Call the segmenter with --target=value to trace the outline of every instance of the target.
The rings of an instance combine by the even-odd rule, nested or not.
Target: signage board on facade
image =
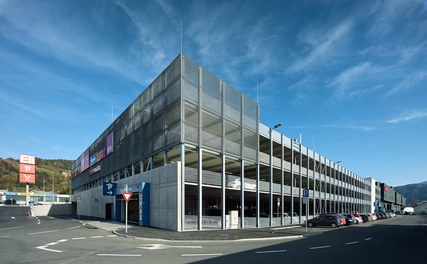
[[[117,183],[105,182],[103,182],[103,195],[106,196],[112,196],[116,195]]]

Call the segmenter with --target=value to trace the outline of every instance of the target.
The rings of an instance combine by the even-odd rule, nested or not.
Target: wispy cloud
[[[305,44],[309,44],[311,47],[306,54],[300,57],[299,58],[297,54],[297,59],[293,62],[287,70],[287,72],[297,72],[305,70],[310,70],[314,66],[321,62],[325,63],[329,58],[334,56],[337,51],[336,46],[340,44],[344,40],[351,30],[353,26],[353,22],[349,20],[336,24],[336,26],[328,30],[323,34],[318,33],[323,30],[316,28],[310,28],[310,30],[303,33],[304,35],[300,37],[304,45]]]
[[[344,129],[355,130],[365,132],[369,132],[381,129],[385,129],[388,127],[384,126],[384,122],[370,121],[365,121],[361,122],[357,121],[342,120],[332,123],[328,123],[322,124],[302,126],[292,127],[294,129],[310,129],[314,130],[325,129]]]
[[[337,76],[326,85],[334,90],[333,97],[337,98],[352,97],[357,95],[361,95],[365,94],[371,90],[375,90],[380,86],[376,85],[372,87],[367,85],[367,81],[371,80],[380,74],[383,70],[382,68],[371,64],[370,62],[364,62],[344,70]]]
[[[128,8],[124,4],[116,3],[121,9],[114,5],[107,5],[100,9],[89,7],[77,10],[66,2],[58,2],[54,4],[44,3],[30,3],[18,7],[12,6],[0,13],[5,22],[0,24],[0,30],[6,38],[35,52],[50,56],[66,64],[78,67],[87,67],[107,70],[139,83],[144,84],[151,82],[160,69],[164,68],[173,56],[176,56],[177,52],[170,58],[165,58],[165,46],[158,42],[166,38],[157,38],[162,33],[153,24],[141,22],[137,12]],[[106,27],[114,25],[107,14],[119,17],[123,15],[123,10],[136,27],[138,39],[132,39],[132,28],[129,22],[127,27],[112,35]],[[76,19],[77,15],[73,16],[77,11],[84,20]],[[121,40],[126,38],[131,40],[125,43]],[[179,43],[178,34],[175,43]],[[172,44],[172,39],[167,41]]]
[[[385,98],[387,98],[394,95],[407,90],[414,88],[418,84],[423,81],[427,78],[427,71],[419,71],[421,72],[416,72],[412,74],[407,77],[403,78],[403,80],[396,85],[389,91],[385,94]]]
[[[408,110],[410,111],[406,111],[399,115],[393,118],[388,121],[389,124],[397,124],[405,122],[407,122],[420,119],[427,118],[427,110]]]

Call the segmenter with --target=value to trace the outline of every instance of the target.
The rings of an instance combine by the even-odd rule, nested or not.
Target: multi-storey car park
[[[83,153],[73,164],[72,173],[73,204],[77,214],[121,221],[125,219],[124,201],[121,194],[126,189],[134,194],[128,204],[128,220],[141,225],[180,231],[209,229],[250,228],[303,223],[307,219],[324,212],[372,212],[381,208],[384,192],[377,192],[377,181],[364,178],[306,147],[296,140],[289,138],[275,130],[278,125],[270,127],[259,122],[259,105],[255,102],[181,53],[144,91]],[[401,194],[398,201],[386,198],[390,209],[404,205]]]

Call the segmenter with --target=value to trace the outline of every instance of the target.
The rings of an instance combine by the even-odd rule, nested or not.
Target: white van
[[[408,215],[409,214],[415,214],[414,212],[414,208],[412,207],[405,207],[401,213],[402,214]]]

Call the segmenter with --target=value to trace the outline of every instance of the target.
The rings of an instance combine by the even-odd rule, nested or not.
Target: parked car
[[[323,226],[329,226],[333,228],[339,227],[342,226],[342,222],[339,217],[339,216],[331,214],[323,214],[307,221],[307,225],[310,227]]]
[[[355,218],[356,219],[358,224],[361,223],[363,223],[363,219],[362,218],[358,213],[353,213],[355,214],[352,214]]]
[[[8,199],[4,201],[4,205],[17,205],[17,201],[14,199]]]
[[[396,216],[395,212],[391,211],[387,212],[390,216],[391,217],[396,217]]]
[[[376,214],[374,213],[368,213],[368,215],[370,215],[372,219],[372,221],[374,221],[378,219]]]
[[[346,220],[346,225],[350,225],[355,224],[357,220],[356,220],[354,216],[350,214],[342,214],[345,216]]]
[[[371,217],[366,214],[360,214],[360,215],[362,218],[363,223],[365,223],[373,220],[372,219]]]
[[[323,213],[319,215],[334,215],[338,216],[339,220],[341,221],[341,225],[343,226],[347,224],[347,222],[345,216],[341,215],[343,214],[335,213]]]
[[[379,212],[378,215],[379,215],[381,219],[387,219],[388,218],[387,214],[386,214],[383,212]]]

